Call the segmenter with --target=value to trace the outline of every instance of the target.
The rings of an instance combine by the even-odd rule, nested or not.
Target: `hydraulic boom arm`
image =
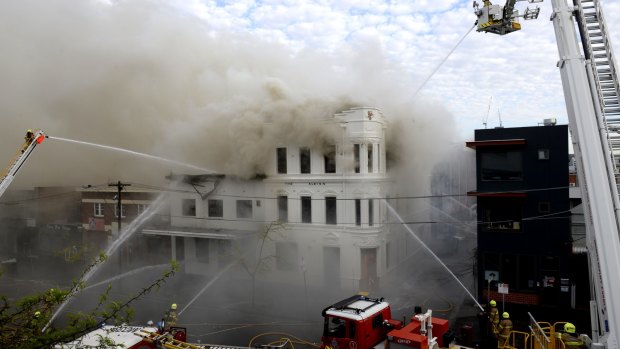
[[[24,144],[20,148],[5,169],[0,174],[0,197],[1,197],[13,180],[15,176],[34,149],[39,144],[47,137],[43,131],[40,130],[34,133],[29,131],[26,135]]]

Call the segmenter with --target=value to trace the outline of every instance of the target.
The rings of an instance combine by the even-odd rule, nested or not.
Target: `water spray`
[[[162,269],[168,266],[170,264],[161,264],[157,265],[145,266],[140,268],[134,269],[119,275],[110,278],[96,283],[82,289],[82,292],[95,287],[115,281],[128,276],[143,272],[144,271],[152,269]]]
[[[69,139],[60,137],[48,136],[46,138],[53,139],[73,143],[91,146],[100,148],[104,149],[117,151],[129,154],[131,155],[145,157],[151,159],[169,163],[193,169],[202,171],[208,173],[215,173],[217,172],[208,169],[185,163],[157,156],[112,146],[82,141]]]
[[[198,299],[205,291],[227,271],[238,262],[232,262],[224,268],[203,287],[188,303],[178,314],[179,316]]]
[[[479,303],[476,299],[459,279],[441,260],[413,231],[404,221],[400,215],[396,211],[387,201],[386,199],[381,200],[386,204],[387,207],[407,230],[413,238],[417,240],[438,262],[441,266],[445,268],[448,272],[458,283],[465,291],[471,298],[480,309],[482,312],[484,309]]]
[[[166,193],[161,193],[151,205],[128,225],[124,228],[117,239],[109,246],[105,252],[106,256],[109,257],[114,254],[123,243],[127,240],[149,219],[159,210],[165,201]],[[74,295],[70,295],[57,309],[51,317],[47,324],[43,327],[42,332],[45,332],[55,319],[61,313],[71,300]],[[96,265],[86,273],[85,273],[80,281],[85,284],[101,267],[104,264],[102,263]],[[76,292],[80,292],[83,290],[79,290]]]

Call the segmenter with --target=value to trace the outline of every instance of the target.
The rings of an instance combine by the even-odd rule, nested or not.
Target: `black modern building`
[[[527,308],[531,310],[537,309],[546,314],[561,310],[569,310],[575,307],[575,290],[580,289],[582,295],[588,292],[588,285],[576,285],[577,282],[583,283],[587,276],[577,281],[575,262],[586,259],[576,259],[573,253],[573,238],[571,232],[571,201],[569,197],[569,173],[568,127],[564,124],[532,127],[481,129],[475,131],[475,141],[465,144],[476,151],[476,190],[467,194],[477,197],[477,272],[478,298],[485,303],[489,299],[500,301],[504,298],[508,309]],[[504,284],[501,290],[509,293],[499,293],[498,284]],[[587,273],[587,264],[581,269]],[[588,295],[581,299],[587,301]]]

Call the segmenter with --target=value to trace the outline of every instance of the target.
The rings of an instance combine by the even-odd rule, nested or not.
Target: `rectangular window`
[[[148,209],[149,205],[147,204],[137,204],[137,209],[138,215],[142,214],[144,212]]]
[[[278,219],[279,221],[284,223],[288,222],[288,197],[286,196],[278,196],[277,202],[278,210]]]
[[[103,203],[94,203],[94,216],[97,217],[101,217],[104,215],[103,212]]]
[[[311,156],[310,149],[308,148],[300,148],[300,173],[304,174],[308,174],[311,173]]]
[[[205,263],[209,263],[209,249],[210,241],[209,239],[199,238],[193,238],[195,246],[195,255],[197,262]]]
[[[302,223],[311,223],[312,221],[312,204],[311,197],[309,196],[302,196],[301,199],[301,215]]]
[[[125,218],[125,214],[126,210],[125,209],[125,205],[121,205],[121,218]],[[115,209],[115,217],[119,217],[118,206],[117,204],[114,205]]]
[[[360,144],[355,144],[353,145],[354,147],[353,151],[354,155],[354,169],[355,173],[360,173]]]
[[[223,217],[223,201],[221,200],[208,200],[208,216],[211,217],[219,217],[219,218]]]
[[[326,224],[337,224],[337,218],[336,197],[327,197],[325,198],[326,220]]]
[[[277,270],[284,271],[298,271],[298,247],[296,243],[292,242],[276,242],[276,266]]]
[[[287,149],[282,147],[281,148],[277,148],[277,173],[282,174],[286,174],[287,172]]]
[[[538,159],[541,160],[549,160],[549,149],[539,149],[538,152]]]
[[[368,154],[368,173],[373,173],[373,144],[368,144],[367,152]]]
[[[521,228],[523,212],[523,201],[515,199],[511,200],[503,198],[496,200],[489,198],[481,202],[484,214],[482,230],[486,232],[519,232],[523,229]]]
[[[336,173],[336,147],[335,145],[332,145],[328,146],[324,154],[324,169],[325,173]]]
[[[194,199],[183,199],[182,202],[182,215],[185,216],[195,217],[196,215],[196,200]]]
[[[237,214],[237,218],[252,218],[253,214],[252,205],[252,200],[237,200],[236,203]]]
[[[361,199],[355,199],[355,225],[357,226],[361,226]]]
[[[369,226],[373,226],[374,224],[374,199],[369,199],[368,202],[369,221]]]
[[[481,153],[481,180],[486,181],[519,181],[523,179],[522,160],[522,151],[511,150],[513,151],[485,151]]]
[[[372,325],[373,329],[376,328],[383,326],[383,318],[382,313],[377,314],[372,320]]]

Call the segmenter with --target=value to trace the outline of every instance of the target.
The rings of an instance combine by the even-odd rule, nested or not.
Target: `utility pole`
[[[117,214],[118,234],[118,240],[121,236],[121,229],[122,207],[122,192],[126,186],[131,186],[131,184],[123,183],[120,180],[116,183],[111,183],[107,186],[113,187],[117,187],[117,211],[116,209]],[[119,273],[122,269],[122,261],[123,247],[119,246],[118,251],[118,255]]]

